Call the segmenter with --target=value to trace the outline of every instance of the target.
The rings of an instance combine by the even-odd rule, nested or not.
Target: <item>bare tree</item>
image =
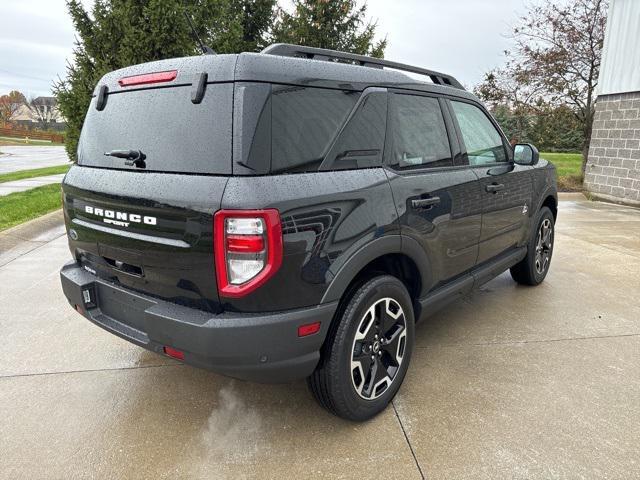
[[[24,104],[27,108],[29,112],[29,116],[38,123],[41,128],[46,129],[55,118],[57,114],[57,103],[55,98],[51,97],[38,97],[25,102]]]
[[[570,2],[554,2],[547,0],[542,4],[529,7],[527,15],[521,17],[518,25],[513,29],[514,50],[505,52],[506,62],[504,66],[486,74],[484,81],[476,90],[485,100],[506,104],[514,108],[526,108],[534,112],[540,107],[568,105],[583,126],[583,173],[586,163],[594,114],[595,92],[598,81],[605,30],[608,0],[574,0]]]
[[[20,92],[15,90],[6,95],[0,96],[0,121],[6,122],[10,122],[20,109],[25,101],[25,96]]]

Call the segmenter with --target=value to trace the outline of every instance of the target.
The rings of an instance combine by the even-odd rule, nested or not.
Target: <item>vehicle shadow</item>
[[[454,301],[440,310],[423,317],[416,327],[415,348],[420,349],[438,346],[485,343],[511,337],[522,325],[514,321],[514,311],[517,311],[518,305],[532,295],[531,289],[519,286],[512,280],[507,271],[480,288],[465,296]]]

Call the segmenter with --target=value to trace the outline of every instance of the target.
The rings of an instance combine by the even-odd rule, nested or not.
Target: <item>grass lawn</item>
[[[582,191],[582,178],[581,173],[582,157],[582,153],[549,153],[541,152],[540,157],[549,161],[556,166],[558,177],[558,189],[561,191]]]
[[[66,173],[69,169],[71,165],[61,165],[59,166],[47,167],[34,169],[17,171],[3,174],[0,174],[0,183],[43,176]]]
[[[4,196],[0,196],[0,231],[38,217],[54,210],[61,208],[61,189],[60,184],[52,184],[39,187],[22,192],[17,192]]]

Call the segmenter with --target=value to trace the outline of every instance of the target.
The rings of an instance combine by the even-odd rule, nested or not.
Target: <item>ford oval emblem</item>
[[[69,232],[69,236],[73,241],[78,240],[78,236],[77,232],[73,229],[70,229]]]

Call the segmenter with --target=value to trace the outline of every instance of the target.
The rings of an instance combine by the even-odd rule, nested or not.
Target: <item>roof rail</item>
[[[345,60],[361,66],[383,69],[385,67],[402,71],[424,75],[430,77],[431,81],[435,84],[452,87],[465,90],[461,83],[453,76],[438,72],[413,66],[382,59],[356,54],[326,49],[279,43],[264,48],[261,53],[279,56],[296,57],[328,61]]]

